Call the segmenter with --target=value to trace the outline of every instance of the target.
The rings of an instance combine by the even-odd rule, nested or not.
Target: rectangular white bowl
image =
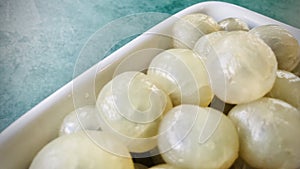
[[[132,53],[144,49],[152,48],[161,49],[167,49],[171,47],[171,39],[164,36],[159,36],[159,34],[169,35],[170,30],[177,17],[192,13],[199,12],[205,13],[213,17],[218,21],[230,17],[237,17],[242,19],[248,23],[250,27],[268,24],[277,24],[282,26],[287,29],[300,41],[300,30],[262,15],[238,6],[222,2],[214,2],[210,1],[197,4],[185,9],[154,27],[115,52],[70,82],[47,98],[25,114],[3,131],[0,135],[0,166],[4,169],[26,169],[35,155],[43,146],[56,137],[62,120],[65,115],[74,109],[74,105],[78,106],[88,104],[94,103],[97,95],[102,87],[106,83],[112,78],[114,71],[120,62]],[[147,66],[152,58],[158,53],[156,52],[148,52],[149,57],[128,63],[125,66],[137,68]]]

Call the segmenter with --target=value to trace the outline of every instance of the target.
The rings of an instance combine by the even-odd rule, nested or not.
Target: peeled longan
[[[218,40],[210,51],[205,62],[204,62],[210,78],[213,91],[218,98],[227,103],[234,104],[246,103],[257,99],[263,96],[270,91],[274,83],[276,77],[277,63],[276,58],[270,47],[257,37],[245,31],[234,31],[227,33]]]
[[[129,153],[128,149],[118,141],[118,140],[107,133],[96,131],[88,131],[87,133],[79,132],[59,137],[47,144],[36,156],[28,169],[76,169],[80,168],[89,169],[97,169],[101,168],[110,169],[134,169],[134,165]]]
[[[61,127],[59,133],[60,136],[67,134],[69,134],[84,130],[100,130],[101,128],[101,120],[97,114],[97,111],[94,105],[88,105],[86,106],[85,106],[78,108],[66,115],[61,125]]]
[[[164,92],[164,91],[155,86],[149,77],[142,73],[133,71],[119,74],[115,77],[107,84],[103,88],[100,92],[97,99],[96,104],[99,116],[100,116],[103,122],[102,129],[105,131],[111,132],[127,146],[131,152],[145,152],[155,147],[157,144],[156,136],[158,132],[159,124],[165,112],[172,108],[172,104],[169,97]]]
[[[290,71],[294,69],[300,61],[300,57],[299,53],[300,51],[298,42],[296,38],[294,38],[292,34],[285,29],[277,25],[262,25],[264,26],[260,26],[256,27],[249,31],[251,33],[260,38],[267,44],[271,47],[276,56],[278,63],[278,68],[282,70],[285,70]]]
[[[206,34],[220,30],[220,27],[216,21],[211,17],[207,15],[200,13],[196,13],[192,14],[186,15],[179,19],[174,25],[172,30],[173,38],[173,44],[174,48],[187,48],[192,49],[197,40],[202,36]]]
[[[211,101],[213,97],[212,89],[211,88],[208,75],[204,65],[200,59],[189,49],[169,49],[157,55],[151,62],[147,73],[157,86],[165,91],[170,97],[174,105],[185,104],[192,104],[204,106],[208,106]]]
[[[249,31],[249,27],[248,27],[247,23],[242,20],[238,18],[227,18],[225,19],[218,22],[218,23],[220,26],[222,30],[229,31],[238,31],[240,30],[245,31]]]
[[[224,35],[228,32],[225,31],[219,31],[215,32],[212,33],[208,34],[207,34],[201,37],[196,43],[193,49],[193,50],[202,61],[205,62],[207,59],[209,52],[214,49],[213,48],[214,44]]]
[[[167,163],[179,168],[184,168],[195,169],[202,168],[226,169],[230,167],[238,156],[239,145],[237,132],[235,127],[231,120],[221,112],[211,108],[204,108],[193,105],[180,105],[170,110],[162,120],[159,131],[158,144],[159,149],[163,158]]]
[[[276,73],[276,79],[274,85],[272,89],[268,94],[269,97],[276,98],[285,101],[295,107],[299,109],[300,109],[300,78],[292,73],[286,71],[280,70],[279,69]]]
[[[236,127],[239,135],[240,145],[240,155],[243,160],[254,168],[275,169],[273,168],[295,169],[300,167],[300,148],[299,144],[300,132],[300,111],[284,101],[272,98],[265,97],[249,103],[238,105],[231,110],[228,117],[232,120]]]

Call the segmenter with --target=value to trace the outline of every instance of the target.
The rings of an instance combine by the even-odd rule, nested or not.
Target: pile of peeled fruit
[[[263,25],[252,28],[239,18],[227,18],[218,22],[213,18],[203,13],[195,13],[184,16],[174,23],[172,30],[173,48],[164,50],[153,58],[146,71],[129,71],[117,74],[101,90],[94,105],[87,105],[76,109],[65,117],[58,132],[59,137],[48,144],[35,156],[29,169],[163,169],[300,169],[300,85],[299,70],[300,52],[299,43],[288,30],[279,25]]]

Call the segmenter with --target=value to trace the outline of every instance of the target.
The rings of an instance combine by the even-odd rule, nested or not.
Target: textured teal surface
[[[33,107],[72,79],[76,61],[80,51],[85,43],[94,33],[105,25],[118,18],[137,13],[154,12],[173,14],[191,5],[203,1],[195,0],[178,1],[162,0],[144,1],[138,0],[54,0],[50,1],[44,0],[0,0],[0,106],[0,132],[15,120]],[[233,3],[247,8],[296,27],[300,28],[300,1],[296,0],[229,0],[225,2]],[[150,19],[142,22],[148,24],[142,28],[146,30],[150,26],[164,19],[164,16]],[[76,73],[78,73],[100,60],[92,60]],[[133,29],[129,26],[125,25],[115,29],[115,31]],[[132,35],[113,48],[116,49],[136,35]]]

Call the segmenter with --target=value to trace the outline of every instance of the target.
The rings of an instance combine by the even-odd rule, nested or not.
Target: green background
[[[173,14],[189,6],[204,1],[194,0],[184,0],[180,1],[162,0],[143,1],[139,0],[56,0],[49,1],[42,0],[0,0],[0,111],[0,132],[15,120],[72,79],[76,61],[80,52],[84,45],[95,32],[114,20],[132,14],[148,12],[158,12],[162,13]],[[227,2],[239,5],[293,26],[300,28],[300,0],[228,0]],[[154,25],[164,18],[162,17],[148,21],[148,26],[144,27],[145,31],[149,26]],[[77,73],[94,64],[100,60],[88,61]],[[122,41],[114,47],[110,52],[118,48],[135,36],[132,36]],[[131,29],[131,27],[126,25],[115,28],[113,31]]]

